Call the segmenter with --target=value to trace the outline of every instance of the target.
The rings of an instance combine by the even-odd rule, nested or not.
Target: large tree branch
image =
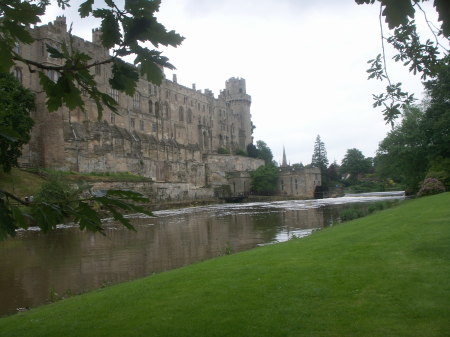
[[[4,194],[7,198],[10,198],[16,201],[25,206],[29,206],[30,205],[30,201],[23,200],[13,194],[2,189],[0,189],[0,194]]]
[[[98,65],[106,64],[111,63],[118,57],[114,56],[109,58],[102,61],[98,61],[82,66],[68,66],[64,65],[58,66],[52,65],[48,65],[31,60],[23,58],[17,55],[12,58],[13,60],[22,62],[30,66],[33,66],[39,69],[47,70],[64,71],[75,71],[73,72],[89,69]]]

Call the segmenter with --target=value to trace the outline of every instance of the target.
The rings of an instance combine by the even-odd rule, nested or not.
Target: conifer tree
[[[316,140],[314,146],[314,150],[312,158],[311,166],[320,168],[323,172],[325,171],[327,167],[329,162],[327,158],[327,153],[326,151],[324,141],[323,143],[319,135],[317,135]]]

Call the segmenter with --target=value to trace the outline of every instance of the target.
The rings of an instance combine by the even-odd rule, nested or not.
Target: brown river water
[[[133,221],[137,231],[130,231],[111,221],[105,220],[106,236],[80,231],[74,226],[62,226],[53,232],[45,234],[35,228],[18,232],[16,237],[0,242],[0,316],[12,314],[25,308],[31,308],[48,302],[108,285],[126,281],[187,265],[196,262],[269,244],[286,241],[291,238],[310,235],[313,231],[339,223],[339,210],[350,207],[367,208],[370,203],[405,198],[400,194],[390,194],[378,193],[317,200],[268,202],[213,205],[155,212],[155,217],[135,215]]]

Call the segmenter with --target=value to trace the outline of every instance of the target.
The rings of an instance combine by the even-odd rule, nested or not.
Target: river
[[[105,220],[106,236],[80,231],[75,227],[63,226],[52,232],[45,234],[34,228],[18,232],[16,237],[0,242],[0,316],[16,313],[17,308],[31,308],[67,296],[80,293],[108,285],[126,281],[187,265],[192,263],[265,245],[285,241],[293,237],[301,237],[309,235],[315,230],[334,225],[340,222],[339,211],[349,207],[367,208],[370,203],[381,201],[404,199],[403,193],[372,193],[370,194],[350,195],[340,198],[233,204],[221,204],[154,212],[155,217],[135,215],[133,221],[137,231],[130,231],[111,221]]]

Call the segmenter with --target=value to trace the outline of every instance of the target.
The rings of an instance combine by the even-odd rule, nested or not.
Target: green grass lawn
[[[318,232],[308,237],[227,256],[74,297],[0,320],[0,336],[199,336],[203,337],[216,336],[381,336],[450,336],[450,193],[405,202],[399,206]]]

